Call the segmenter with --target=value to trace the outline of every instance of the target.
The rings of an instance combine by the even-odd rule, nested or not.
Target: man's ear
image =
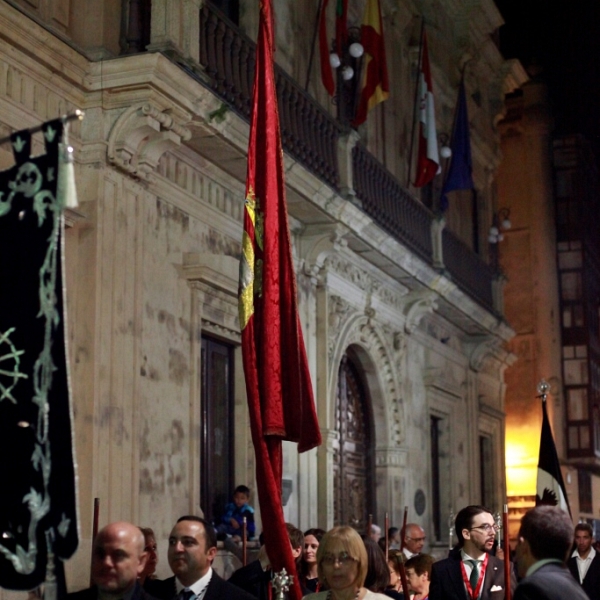
[[[139,563],[137,569],[137,574],[140,575],[143,571],[146,565],[148,554],[146,551],[143,551],[139,558]]]
[[[471,534],[470,530],[465,528],[465,529],[462,530],[463,539],[469,539],[470,541]]]
[[[218,550],[217,547],[213,547],[209,548],[206,554],[212,565],[212,562],[214,559],[216,555]]]

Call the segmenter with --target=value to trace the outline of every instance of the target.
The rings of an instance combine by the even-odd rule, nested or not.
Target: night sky
[[[500,31],[501,50],[505,58],[519,58],[526,68],[533,63],[539,63],[543,69],[542,75],[548,82],[555,120],[555,134],[582,133],[594,144],[597,157],[600,157],[600,0],[495,0],[506,22]]]

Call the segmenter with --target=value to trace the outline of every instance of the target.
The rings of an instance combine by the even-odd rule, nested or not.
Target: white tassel
[[[59,156],[59,164],[57,188],[57,200],[62,207],[71,208],[73,209],[78,207],[77,195],[75,184],[73,149],[68,143],[68,135],[67,130],[68,126],[65,122],[63,137],[63,141],[60,145]]]

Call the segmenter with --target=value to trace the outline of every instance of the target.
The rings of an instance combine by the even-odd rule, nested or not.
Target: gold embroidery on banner
[[[240,279],[239,312],[240,327],[243,331],[254,311],[254,295],[262,296],[262,260],[256,258],[254,244],[248,232],[244,230],[242,244],[242,257],[240,263]],[[263,216],[259,209],[259,203],[254,194],[254,190],[250,186],[245,202],[245,208],[254,228],[254,243],[262,250],[263,246],[264,224]]]

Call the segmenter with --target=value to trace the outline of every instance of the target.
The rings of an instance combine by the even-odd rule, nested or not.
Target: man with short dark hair
[[[106,599],[149,600],[151,598],[136,581],[144,568],[147,556],[144,550],[144,536],[138,527],[130,523],[124,522],[116,522],[108,525],[99,531],[93,541],[91,575],[94,586],[68,595],[69,600],[93,600]]]
[[[516,561],[519,575],[524,578],[516,588],[513,600],[587,600],[586,594],[573,578],[565,564],[572,542],[572,523],[570,517],[559,507],[546,505],[537,507],[527,512],[522,519],[516,549]]]
[[[578,523],[575,528],[575,539],[576,549],[568,560],[567,565],[573,576],[580,584],[588,596],[592,600],[600,600],[600,556],[593,547],[594,540],[593,535],[593,527],[588,523]]]
[[[407,559],[409,559],[420,554],[424,546],[426,537],[424,529],[419,525],[415,523],[406,524],[403,551]]]
[[[234,572],[228,581],[253,595],[260,600],[270,600],[272,591],[270,587],[273,574],[270,564],[270,560],[263,545],[260,550],[258,559],[241,568]],[[304,537],[303,532],[291,524],[286,523],[286,528],[296,565],[297,572],[298,571],[304,547]]]
[[[502,561],[489,553],[493,546],[498,528],[490,511],[483,506],[473,505],[464,508],[456,515],[455,530],[460,547],[447,558],[433,564],[429,594],[429,600],[505,600],[504,566]],[[516,583],[513,575],[511,579],[513,587]]]
[[[253,596],[225,581],[212,570],[212,563],[217,552],[217,542],[215,529],[205,519],[189,514],[178,519],[169,536],[168,563],[175,576],[162,581],[147,581],[146,590],[161,600],[215,600],[223,598],[234,600],[256,600]]]

